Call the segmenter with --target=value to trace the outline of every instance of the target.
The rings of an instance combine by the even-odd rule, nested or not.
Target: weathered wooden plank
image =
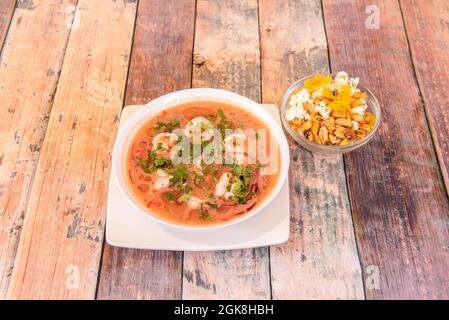
[[[212,1],[198,0],[197,5],[197,15],[195,37],[193,76],[193,87],[216,87],[231,90],[247,96],[260,102],[260,69],[257,0],[243,1]],[[184,256],[183,299],[225,299],[236,298],[266,299],[270,297],[269,260],[268,248],[198,253],[185,252]]]
[[[40,1],[36,0],[31,8],[20,3],[17,7],[9,29],[8,37],[3,47],[0,64],[0,208],[0,299],[5,298],[12,271],[32,182],[47,124],[48,117],[56,87],[67,41],[71,27],[66,28],[66,22],[73,20],[73,13],[65,13],[65,8],[73,4],[74,0],[58,1]],[[4,13],[6,2],[2,1],[2,28],[6,25]]]
[[[171,91],[188,88],[191,84],[191,73],[195,8],[195,1],[164,0],[160,1],[139,2],[129,74],[125,100],[127,104],[144,104],[154,98]],[[171,252],[115,248],[105,244],[102,262],[97,299],[181,299],[182,265],[182,252]]]
[[[360,299],[364,297],[360,266],[358,257],[346,183],[342,156],[320,156],[311,154],[290,139],[290,149],[292,157],[289,176],[290,186],[291,228],[290,240],[286,244],[272,247],[270,253],[272,293],[274,299]],[[282,95],[291,83],[304,76],[318,72],[328,72],[328,54],[320,1],[293,1],[277,2],[262,0],[260,4],[260,24],[263,102],[280,105]]]
[[[0,52],[4,42],[11,21],[16,3],[16,0],[0,0]]]
[[[442,0],[425,1],[408,0],[400,2],[402,10],[415,69],[428,120],[447,191],[449,194],[449,111],[448,107],[449,97],[449,91],[443,88],[445,84],[449,82],[449,2]]]
[[[369,299],[386,298],[448,298],[449,276],[447,271],[449,266],[449,236],[448,223],[449,207],[422,106],[410,56],[398,1],[380,0],[373,6],[371,1],[331,1],[323,2],[332,70],[346,70],[352,74],[360,76],[363,82],[374,91],[382,106],[383,122],[375,138],[369,144],[345,157],[354,222],[366,285],[366,295]],[[376,13],[380,13],[380,24],[376,24]]]
[[[7,298],[89,299],[95,296],[104,229],[105,203],[107,184],[110,168],[110,157],[120,111],[122,106],[136,11],[136,1],[79,0],[80,18],[77,28],[72,30],[68,42],[61,74],[30,197]]]

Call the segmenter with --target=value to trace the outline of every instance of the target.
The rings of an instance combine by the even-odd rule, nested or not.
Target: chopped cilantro
[[[167,150],[163,147],[163,143],[162,142],[158,142],[160,143],[157,143],[156,150],[161,151]]]
[[[224,110],[219,109],[218,108],[217,113],[221,120],[219,124],[218,122],[218,128],[220,131],[223,138],[225,137],[226,129],[233,129],[234,127],[234,125],[232,121],[226,119],[226,117],[223,111]]]
[[[148,160],[137,157],[136,160],[138,161],[137,165],[146,173],[149,174],[153,172],[154,171],[152,167],[148,164]]]
[[[200,210],[200,214],[199,218],[203,220],[212,220],[212,218],[209,213],[204,207],[205,206],[201,205]]]
[[[224,113],[222,109],[218,109],[217,112],[218,116],[222,119],[220,120],[225,120],[226,118]]]
[[[172,162],[168,159],[160,158],[156,158],[153,163],[154,167],[156,168],[160,168],[166,166],[164,165],[169,164]]]
[[[218,207],[219,206],[215,203],[210,202],[206,202],[206,204],[212,208],[217,209]]]
[[[174,128],[180,125],[180,121],[176,119],[174,119],[168,122],[166,122],[158,121],[156,127],[155,126],[155,131],[159,133],[160,132],[171,132],[175,129]]]
[[[175,165],[170,170],[169,168],[168,173],[173,176],[171,177],[169,182],[171,186],[174,186],[179,190],[185,193],[189,193],[191,190],[186,184],[186,183],[189,178],[189,174],[187,169],[185,165],[181,164],[177,164],[179,165]]]
[[[194,180],[195,185],[198,186],[202,183],[201,182],[205,179],[205,176],[204,175],[200,175],[196,174]]]
[[[169,192],[164,192],[164,196],[170,201],[174,201],[175,199],[175,195],[173,193]]]
[[[191,194],[187,193],[185,193],[181,195],[177,200],[179,202],[184,202],[190,199],[191,198]]]
[[[253,171],[252,167],[247,166],[243,166],[234,164],[232,168],[233,175],[238,178],[233,188],[232,187],[232,192],[239,204],[246,204],[246,198],[250,195],[249,186],[249,178]]]

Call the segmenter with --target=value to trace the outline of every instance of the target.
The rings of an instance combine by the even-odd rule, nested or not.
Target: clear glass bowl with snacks
[[[282,99],[281,114],[283,125],[291,136],[302,146],[312,152],[322,154],[340,154],[349,152],[362,146],[372,139],[381,121],[381,109],[378,101],[370,90],[359,84],[359,78],[351,78],[345,71],[334,74],[324,75],[318,74],[300,79],[287,89]]]

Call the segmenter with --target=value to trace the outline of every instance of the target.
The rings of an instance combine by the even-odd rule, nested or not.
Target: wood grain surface
[[[0,300],[5,297],[12,271],[31,187],[47,125],[48,118],[57,84],[70,28],[66,28],[66,22],[73,20],[73,14],[66,14],[64,9],[75,1],[55,1],[35,1],[32,9],[20,4],[16,9],[9,33],[1,54],[0,71],[0,198]],[[1,10],[6,10],[4,2]]]
[[[195,0],[185,1],[170,0],[161,5],[156,1],[139,2],[125,101],[126,105],[133,104],[144,104],[157,97],[171,91],[189,88],[191,84],[191,74],[195,8]],[[103,255],[97,299],[181,299],[182,265],[182,252],[176,252],[124,249],[109,246],[106,242]]]
[[[371,1],[344,1],[331,0],[323,2],[332,71],[346,70],[350,73],[359,76],[378,98],[382,108],[383,118],[378,133],[368,145],[345,156],[347,177],[349,185],[351,203],[362,266],[366,283],[366,295],[368,299],[449,298],[449,274],[449,259],[448,202],[431,139],[414,73],[399,5],[396,1],[377,1],[374,8]],[[377,11],[380,17],[378,28],[369,20]]]
[[[258,8],[256,0],[244,1],[197,0],[197,6],[193,74],[193,87],[213,87],[227,89],[247,96],[256,101],[260,101],[261,94],[260,87],[260,67],[258,25]],[[266,248],[209,252],[185,252],[183,269],[183,299],[269,299],[270,294],[269,254]]]
[[[80,10],[80,21],[72,30],[68,42],[63,65],[31,193],[11,281],[7,298],[93,299],[95,295],[104,232],[106,199],[111,153],[120,112],[123,102],[136,10],[136,1],[101,1],[79,0],[77,5]],[[50,5],[48,9],[55,14],[54,8]],[[40,40],[40,35],[31,39]]]
[[[0,0],[0,51],[1,51],[10,23],[11,22],[16,3],[16,0]]]
[[[281,0],[0,0],[0,299],[283,299],[398,299],[449,298],[449,119],[449,91],[444,88],[449,79],[449,4],[447,0]],[[290,140],[291,162],[290,177],[291,239],[283,245],[253,249],[210,252],[171,252],[114,248],[104,243],[105,212],[111,153],[123,105],[143,104],[167,92],[192,87],[217,87],[237,92],[259,102],[280,104],[282,95],[290,84],[306,74],[344,70],[360,78],[377,96],[383,112],[382,124],[373,140],[365,146],[345,156],[321,156],[309,153]]]
[[[404,19],[416,74],[422,96],[436,151],[440,164],[447,191],[449,194],[449,90],[444,89],[445,84],[449,83],[449,2],[444,0],[423,1],[407,0],[400,2]]]
[[[342,156],[320,156],[311,154],[289,139],[291,157],[289,178],[290,184],[291,228],[290,239],[286,244],[271,247],[271,282],[274,299],[364,299],[363,284],[356,246],[347,190]],[[328,54],[320,1],[291,1],[277,2],[262,0],[260,4],[260,23],[263,102],[280,105],[283,92],[293,83],[302,77],[318,72],[328,72]]]

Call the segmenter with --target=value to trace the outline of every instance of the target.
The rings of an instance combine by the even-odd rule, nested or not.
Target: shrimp
[[[156,170],[157,178],[154,184],[154,189],[157,190],[165,188],[169,186],[170,184],[170,179],[173,177],[161,169]]]
[[[187,203],[190,208],[195,209],[201,206],[201,205],[204,201],[197,197],[194,196],[189,198]]]
[[[220,178],[215,188],[215,196],[222,197],[225,199],[227,199],[231,198],[234,194],[233,192],[236,185],[236,183],[230,183],[231,181],[232,175],[229,173],[223,173]]]
[[[222,197],[226,194],[226,190],[231,178],[231,174],[229,173],[223,173],[219,179],[219,180],[215,187],[215,196]]]
[[[195,117],[186,124],[184,132],[187,138],[191,138],[197,133],[201,133],[200,138],[201,136],[201,141],[208,141],[212,139],[214,135],[214,130],[209,130],[214,128],[213,124],[210,121],[203,117]]]
[[[159,133],[153,138],[152,143],[152,150],[158,150],[162,149],[167,150],[175,145],[178,140],[179,139],[177,135],[172,133]]]

